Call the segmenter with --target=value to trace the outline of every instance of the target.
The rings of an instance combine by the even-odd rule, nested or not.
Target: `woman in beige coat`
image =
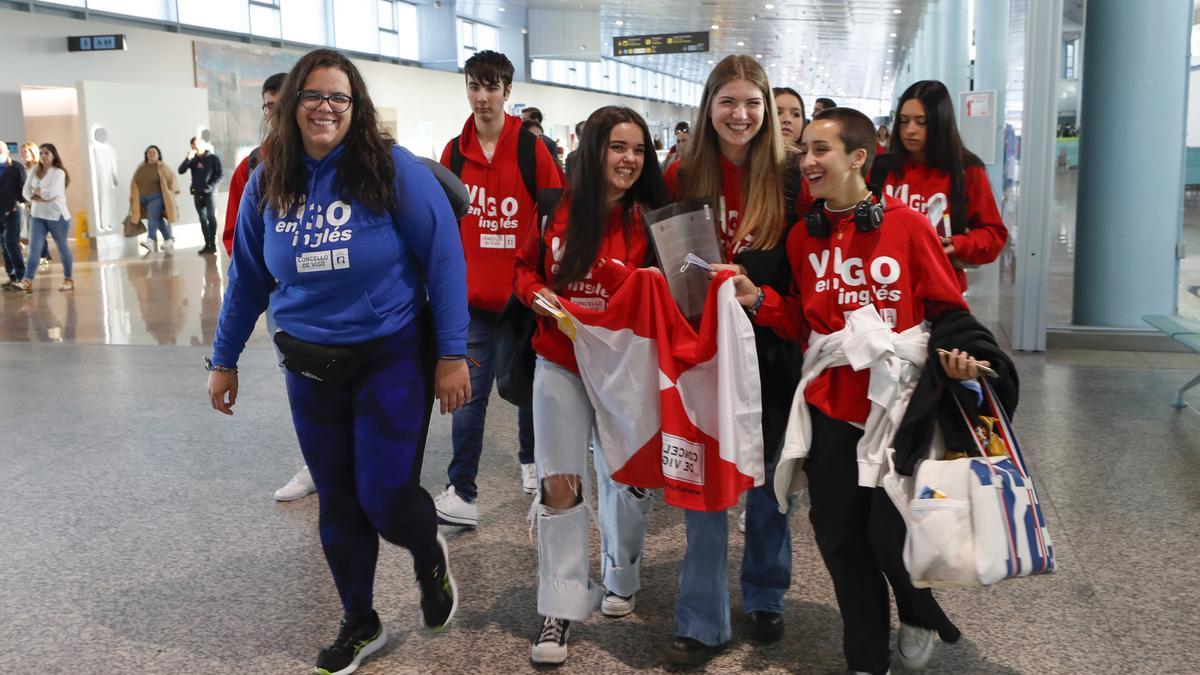
[[[161,230],[163,240],[161,250],[168,253],[174,251],[174,242],[170,227],[170,222],[177,222],[178,212],[174,195],[178,193],[174,172],[162,162],[161,152],[157,146],[151,145],[145,150],[144,160],[135,171],[131,185],[130,204],[130,217],[135,222],[140,221],[144,216],[147,220],[147,239],[140,244],[151,253],[158,251],[157,234]]]

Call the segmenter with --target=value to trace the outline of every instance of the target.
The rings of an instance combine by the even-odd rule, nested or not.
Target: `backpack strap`
[[[554,216],[554,212],[558,205],[563,191],[558,188],[548,188],[537,194],[537,225],[539,233],[538,238],[538,273],[545,280],[545,272],[544,263],[545,249],[544,236],[550,220]]]
[[[450,157],[450,168],[453,174],[461,179],[461,177],[465,162],[465,158],[462,153],[460,147],[460,142],[461,136],[456,136],[451,140]]]
[[[527,191],[531,198],[540,205],[539,194],[537,183],[537,143],[541,142],[533,133],[525,129],[521,129],[518,138],[518,148],[517,157],[519,170]],[[558,198],[557,195],[554,199],[554,204],[557,204]]]

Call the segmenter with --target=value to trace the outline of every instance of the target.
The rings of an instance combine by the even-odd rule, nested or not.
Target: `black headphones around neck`
[[[853,218],[857,230],[861,232],[870,232],[880,228],[884,218],[884,200],[881,188],[868,183],[869,196],[855,205]],[[826,200],[820,199],[814,201],[805,218],[806,229],[809,235],[818,238],[827,238],[831,235],[832,225],[825,213]]]

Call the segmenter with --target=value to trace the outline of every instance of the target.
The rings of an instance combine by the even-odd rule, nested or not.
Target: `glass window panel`
[[[383,30],[380,30],[378,35],[379,43],[379,52],[382,56],[386,56],[396,58],[401,58],[399,46],[399,36],[395,33]]]
[[[282,35],[285,40],[316,45],[324,45],[329,44],[324,0],[281,0]]]
[[[87,6],[85,0],[43,0],[49,4],[60,5],[83,8]]]
[[[617,62],[610,60],[604,61],[605,77],[603,91],[614,92],[619,92],[619,86]]]
[[[378,53],[378,20],[377,16],[378,4],[376,0],[337,0],[332,6],[334,13],[335,46],[341,49],[371,53]]]
[[[276,39],[281,38],[279,10],[272,8],[255,5],[250,5],[250,24],[252,34]]]
[[[377,11],[379,23],[379,27],[382,29],[394,30],[396,28],[394,3],[389,0],[377,0]]]
[[[211,28],[239,33],[246,33],[250,31],[249,20],[249,8],[246,0],[178,0],[179,23]]]
[[[419,47],[419,38],[417,24],[417,9],[415,5],[408,3],[395,3],[397,18],[397,28],[399,35],[399,57],[411,61],[418,61],[420,52]]]
[[[475,47],[475,37],[474,24],[459,18],[459,43],[460,47]]]
[[[565,60],[551,60],[550,80],[555,83],[564,84],[568,83],[569,74],[568,69],[571,64]]]
[[[133,16],[164,20],[171,20],[168,0],[90,0],[86,3],[89,9]]]
[[[634,68],[624,63],[618,63],[618,86],[617,91],[622,94],[630,94],[633,92],[635,76]]]
[[[605,81],[604,78],[604,61],[588,62],[588,86],[593,89],[603,90]]]
[[[533,59],[531,66],[531,78],[538,81],[548,81],[549,77],[549,65],[547,60],[543,59]]]
[[[481,24],[476,24],[476,39],[475,46],[478,51],[487,50],[496,50],[498,43],[498,30],[494,27]]]

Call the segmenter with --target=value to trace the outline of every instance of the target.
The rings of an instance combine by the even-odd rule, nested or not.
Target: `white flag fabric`
[[[736,503],[741,492],[764,483],[761,390],[753,327],[736,298],[731,274],[725,273],[711,281],[698,331],[689,324],[672,298],[666,279],[655,270],[630,270],[617,265],[600,263],[592,271],[593,278],[615,290],[604,311],[587,310],[564,299],[562,304],[575,326],[574,347],[580,374],[594,408],[599,439],[614,480],[632,486],[663,489],[666,503],[683,508],[704,511],[724,510]]]

